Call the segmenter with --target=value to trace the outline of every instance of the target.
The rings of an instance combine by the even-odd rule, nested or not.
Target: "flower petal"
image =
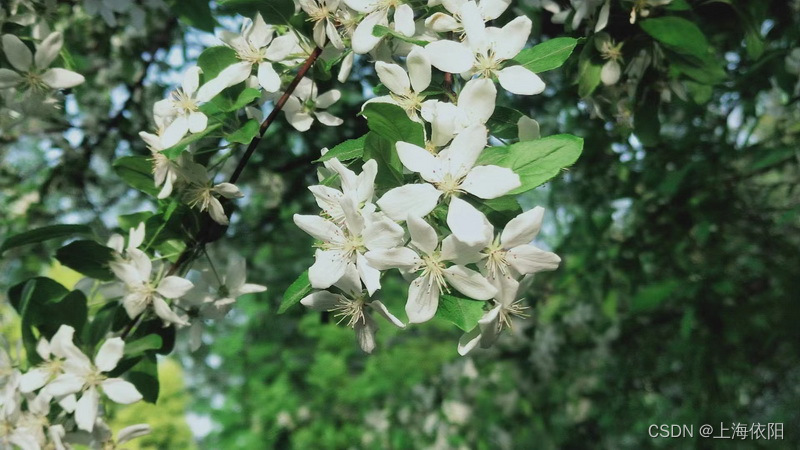
[[[409,288],[408,299],[405,308],[406,313],[409,319],[409,323],[422,323],[432,319],[438,309],[438,305],[440,294],[440,288],[430,275],[416,278],[411,284]]]
[[[380,249],[367,252],[365,256],[371,266],[381,270],[386,270],[394,268],[406,269],[410,269],[417,265],[421,260],[418,254],[409,248],[403,247],[398,247],[391,249]]]
[[[331,311],[337,306],[340,300],[339,296],[328,291],[323,291],[312,292],[311,294],[303,298],[300,302],[303,305],[314,311]]]
[[[500,29],[500,31],[494,36],[493,49],[497,58],[503,60],[507,60],[515,57],[524,47],[530,35],[532,28],[532,23],[531,19],[525,16],[519,16]]]
[[[193,283],[183,278],[176,276],[168,276],[161,280],[156,289],[158,293],[167,298],[172,299],[177,299],[185,295],[193,287]]]
[[[110,378],[103,381],[101,386],[106,396],[116,403],[123,404],[130,404],[140,401],[143,397],[132,383],[119,378]]]
[[[370,316],[366,315],[363,321],[359,321],[353,326],[356,334],[356,338],[360,348],[367,353],[371,353],[375,347],[375,335],[378,330],[378,325]]]
[[[529,274],[541,271],[556,270],[561,260],[555,253],[544,251],[532,245],[522,245],[513,248],[508,251],[506,255],[507,261],[514,269],[523,274]]]
[[[486,166],[479,166],[472,169],[462,183],[461,187],[467,192],[483,199],[493,199],[505,195],[521,186],[521,182],[519,176],[510,169],[492,165]]]
[[[398,155],[400,160],[406,168],[421,175],[426,181],[434,183],[442,181],[443,175],[443,169],[441,160],[426,150],[416,145],[405,142],[397,142],[396,147]]]
[[[403,68],[396,64],[389,64],[382,61],[375,62],[375,69],[381,82],[392,92],[399,95],[406,95],[410,90],[411,86],[408,74],[406,72]]]
[[[125,343],[121,338],[115,337],[105,341],[98,351],[95,357],[95,366],[102,372],[109,372],[115,368],[123,355]]]
[[[426,53],[433,66],[444,72],[455,73],[462,73],[467,71],[472,68],[474,59],[473,53],[470,48],[463,44],[449,40],[441,40],[432,42],[424,47]]]
[[[407,225],[411,238],[411,244],[426,254],[429,255],[433,254],[438,245],[438,237],[433,227],[420,217],[409,214],[407,218]]]
[[[294,214],[293,218],[296,225],[311,236],[324,242],[328,242],[341,243],[345,242],[345,238],[343,230],[332,222],[319,216],[305,215]]]
[[[411,6],[405,3],[395,7],[394,20],[394,27],[396,31],[408,37],[412,37],[415,33],[414,12]]]
[[[408,55],[406,60],[410,81],[414,91],[420,93],[426,90],[430,85],[432,77],[432,65],[430,60],[422,48],[416,46]]]
[[[361,253],[358,253],[356,257],[356,266],[361,279],[363,281],[369,295],[373,295],[381,287],[380,278],[380,271],[371,265]]]
[[[68,89],[81,84],[85,81],[84,77],[78,73],[61,68],[52,68],[42,74],[41,78],[44,83],[54,89]]]
[[[510,66],[503,69],[498,73],[498,80],[502,87],[513,94],[522,95],[534,95],[543,92],[545,88],[545,84],[540,77],[523,66]]]
[[[8,61],[14,68],[21,72],[28,72],[32,66],[33,56],[30,50],[17,36],[9,34],[2,35],[3,50]]]
[[[46,37],[37,47],[34,57],[35,66],[40,70],[48,68],[58,55],[63,44],[63,35],[59,32],[53,32]]]
[[[16,72],[5,68],[0,68],[0,89],[10,88],[16,86],[22,82],[23,77]]]
[[[381,301],[375,300],[368,304],[371,307],[380,315],[390,322],[390,323],[399,328],[405,328],[405,324],[390,312],[387,308]]]
[[[539,233],[542,223],[545,209],[538,206],[517,216],[507,223],[501,235],[500,243],[504,248],[509,249],[521,245],[530,244]]]
[[[352,47],[354,52],[358,54],[364,54],[369,52],[375,48],[382,38],[373,35],[373,31],[376,25],[387,23],[387,10],[382,9],[371,13],[364,18],[358,26],[353,34],[352,41]]]
[[[451,201],[448,210],[447,219],[447,223],[454,236],[460,241],[470,247],[486,247],[491,244],[493,237],[493,228],[484,214],[479,211],[469,203],[455,196]]]
[[[90,387],[87,391],[85,391],[77,403],[74,415],[75,421],[79,429],[89,432],[93,431],[94,426],[97,415],[99,403],[99,394],[94,387]]]
[[[376,220],[366,226],[362,235],[365,246],[370,250],[374,250],[382,248],[392,248],[403,244],[404,233],[403,228],[387,218]]]
[[[423,184],[411,184],[391,189],[378,200],[377,204],[385,214],[395,221],[401,221],[406,219],[409,214],[421,217],[427,215],[435,208],[442,193],[433,186],[424,182]]]
[[[280,77],[273,67],[271,63],[267,62],[261,62],[258,66],[258,80],[260,85],[269,93],[273,93],[279,91],[281,87],[281,81]]]
[[[19,391],[24,394],[32,392],[44,386],[49,381],[50,375],[49,371],[41,367],[34,367],[22,375],[19,379]]]
[[[317,250],[315,254],[315,262],[309,269],[309,277],[312,287],[319,289],[327,289],[339,280],[344,274],[347,266],[350,261],[343,252],[336,250]]]
[[[448,283],[460,292],[470,298],[478,300],[488,300],[494,297],[497,293],[497,289],[479,273],[463,266],[455,265],[448,268],[444,269],[444,276]]]
[[[458,103],[458,107],[465,112],[470,121],[467,126],[480,123],[485,124],[493,114],[496,106],[497,90],[494,83],[490,79],[479,78],[468,81],[459,96]]]

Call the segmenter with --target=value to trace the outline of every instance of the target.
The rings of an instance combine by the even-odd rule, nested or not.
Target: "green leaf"
[[[147,351],[158,350],[163,346],[163,342],[161,336],[154,334],[149,334],[149,335],[126,344],[124,350],[124,355],[127,357],[131,357],[138,356]]]
[[[165,355],[171,353],[175,346],[176,340],[176,327],[172,325],[165,327],[163,321],[157,317],[145,320],[137,326],[134,332],[131,336],[131,340],[137,340],[145,338],[151,335],[157,335],[161,340],[161,346],[153,349],[156,353]],[[131,319],[128,317],[126,323]]]
[[[643,30],[657,40],[669,48],[677,52],[694,56],[701,58],[708,54],[708,42],[706,36],[695,23],[680,17],[672,16],[664,16],[641,21],[640,25]]]
[[[503,139],[515,139],[519,137],[518,121],[524,114],[511,108],[501,106],[497,106],[493,114],[487,122],[487,126],[493,136]]]
[[[128,156],[117,159],[113,164],[114,171],[130,186],[148,195],[155,197],[158,195],[159,189],[155,186],[153,176],[153,166],[151,161],[148,157],[142,156]]]
[[[206,82],[216,77],[222,70],[235,63],[240,62],[235,51],[229,47],[225,46],[216,46],[214,47],[209,47],[200,54],[197,61],[198,66],[202,69],[203,80]]]
[[[363,158],[365,162],[371,159],[376,160],[378,167],[378,173],[376,177],[376,184],[383,189],[387,189],[399,186],[404,183],[403,176],[403,167],[394,144],[388,139],[371,131],[366,137]]]
[[[711,55],[707,55],[702,58],[694,58],[690,59],[678,57],[671,58],[670,65],[671,70],[680,74],[683,74],[701,83],[711,85],[719,84],[727,79],[727,74],[721,62]]]
[[[635,296],[631,299],[630,308],[631,312],[642,312],[649,311],[656,308],[671,296],[674,291],[680,286],[680,282],[673,280],[669,280],[664,282],[656,283],[648,285],[638,290]]]
[[[645,146],[655,146],[660,140],[660,124],[658,115],[660,100],[660,95],[652,89],[640,102],[634,114],[634,132],[641,143]]]
[[[259,133],[260,124],[256,119],[251,119],[236,131],[226,136],[226,140],[232,143],[249,144]]]
[[[324,155],[315,161],[313,162],[323,162],[336,157],[339,161],[347,161],[358,158],[361,158],[364,152],[367,135],[366,134],[356,139],[351,139],[343,142],[331,149]]]
[[[300,300],[310,293],[312,289],[307,271],[306,271],[298,277],[289,287],[284,294],[282,302],[278,310],[278,314],[282,314],[292,306],[300,302]]]
[[[175,146],[162,150],[161,153],[171,160],[175,160],[186,150],[188,146],[206,137],[221,127],[223,124],[218,123],[209,126],[204,130],[199,133],[190,134],[177,143]]]
[[[27,231],[11,236],[4,240],[0,248],[0,255],[7,250],[26,245],[57,239],[63,239],[71,237],[75,235],[86,235],[91,234],[91,228],[86,225],[80,225],[58,224]]]
[[[590,38],[584,46],[579,58],[578,89],[578,93],[580,97],[589,97],[599,85],[601,81],[601,73],[603,64],[597,60],[597,57],[592,50],[594,46],[593,39]]]
[[[363,114],[367,119],[369,129],[391,141],[392,147],[398,141],[408,142],[419,146],[424,147],[424,130],[422,124],[412,121],[408,116],[404,109],[394,104],[382,103],[370,103],[365,106]]]
[[[555,69],[562,66],[570,56],[578,42],[576,39],[568,37],[560,37],[548,40],[530,48],[522,50],[512,61],[516,62],[534,72],[539,73]]]
[[[562,169],[575,163],[582,152],[583,146],[583,139],[571,135],[564,134],[545,137],[534,141],[519,142],[505,147],[491,147],[484,150],[477,164],[486,165],[495,165],[510,168],[520,176],[522,186],[509,194],[518,194],[536,188],[559,174]]]
[[[213,32],[216,24],[210,8],[208,0],[173,0],[169,2],[169,6],[172,12],[181,19],[181,21],[191,26],[204,31]]]
[[[522,213],[522,209],[514,194],[493,199],[476,201],[475,205],[477,209],[486,215],[490,222],[496,226],[500,227],[518,215]]]
[[[266,23],[275,25],[288,24],[295,11],[293,0],[222,0],[219,2],[220,12],[225,13],[237,13],[251,18],[259,11]]]
[[[148,355],[136,364],[127,375],[127,380],[133,384],[142,395],[144,401],[155,404],[158,398],[159,392],[159,383],[157,367],[157,363],[155,355]]]
[[[213,115],[219,112],[227,112],[238,111],[251,103],[261,97],[261,93],[257,89],[251,88],[245,88],[244,83],[236,86],[226,89],[212,99],[210,103],[205,104],[201,109],[202,112]]]
[[[41,336],[50,339],[61,325],[68,325],[73,327],[77,333],[81,333],[87,321],[88,311],[86,299],[83,293],[79,291],[70,291],[60,284],[51,279],[43,277],[37,277],[11,287],[8,296],[11,304],[20,315],[21,319],[23,341],[31,363],[37,363],[40,359],[35,351],[38,338],[34,332],[35,327]]]
[[[109,281],[115,278],[107,264],[113,259],[113,250],[94,241],[86,240],[79,240],[71,243],[66,246],[59,249],[56,253],[56,259],[64,265],[89,277],[105,281]]]
[[[405,42],[423,47],[430,43],[429,41],[420,40],[411,38],[406,36],[387,27],[382,25],[376,25],[373,29],[373,35],[377,37],[381,37],[390,36],[399,40]]]
[[[139,212],[128,214],[118,216],[118,223],[121,230],[123,230],[123,233],[127,232],[129,229],[137,227],[140,223],[145,222],[151,217],[153,216],[153,212],[146,211]]]
[[[664,6],[664,10],[677,11],[684,11],[691,10],[691,7],[686,0],[672,0],[668,5]]]
[[[435,316],[453,323],[463,331],[470,331],[476,326],[483,315],[485,302],[449,295],[442,295],[440,298],[438,308]]]

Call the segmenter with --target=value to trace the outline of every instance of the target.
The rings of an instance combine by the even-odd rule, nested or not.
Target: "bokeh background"
[[[460,330],[437,320],[401,333],[386,327],[379,332],[379,349],[369,357],[356,348],[352,331],[298,305],[282,315],[276,315],[283,291],[312,261],[311,239],[292,224],[293,213],[315,211],[307,186],[315,181],[312,162],[323,148],[366,133],[366,122],[356,116],[365,95],[370,95],[377,80],[366,64],[358,64],[349,84],[322,82],[323,89],[335,86],[346,94],[334,111],[346,124],[299,134],[283,122],[271,129],[239,184],[246,195],[217,251],[242,253],[248,260],[250,280],[270,287],[266,293],[244,297],[225,321],[210,327],[206,346],[191,354],[184,342],[160,364],[162,394],[157,405],[138,405],[113,411],[115,425],[150,422],[155,433],[130,444],[131,449],[364,448],[699,448],[731,445],[707,439],[654,439],[647,435],[650,424],[722,424],[784,423],[783,442],[747,441],[746,448],[799,448],[800,437],[800,159],[800,1],[750,1],[690,2],[691,16],[707,36],[724,68],[724,76],[684,101],[659,79],[646,80],[632,94],[624,84],[601,89],[590,100],[579,97],[577,52],[563,68],[542,74],[549,87],[541,96],[500,99],[540,121],[543,135],[566,132],[585,138],[584,156],[563,175],[520,200],[525,208],[543,204],[548,210],[539,244],[557,252],[564,262],[558,271],[538,275],[527,296],[530,318],[520,322],[491,349],[460,358],[455,350]],[[219,8],[215,2],[195,1],[134,2],[145,13],[117,12],[114,26],[87,12],[81,1],[63,1],[52,7],[46,20],[65,33],[66,49],[88,81],[68,96],[62,113],[12,126],[0,123],[0,237],[52,223],[91,223],[102,236],[117,226],[117,215],[154,208],[114,174],[110,162],[119,156],[149,154],[136,133],[150,129],[151,108],[205,47],[219,43],[199,10]],[[48,259],[50,248],[40,246],[8,252],[0,262],[0,326],[6,339],[13,342],[18,332],[15,314],[5,303],[6,287],[25,276],[46,273],[71,288],[80,276]],[[512,9],[534,19],[533,42],[582,33],[557,24],[532,0],[518,0]],[[639,39],[623,2],[614,2],[608,31],[617,39]],[[402,310],[406,295],[401,285],[388,284],[381,297],[393,310]],[[218,26],[236,30],[242,18],[218,16]],[[634,123],[649,111],[650,128]],[[0,21],[4,34],[15,26]],[[753,53],[754,39],[763,47]]]

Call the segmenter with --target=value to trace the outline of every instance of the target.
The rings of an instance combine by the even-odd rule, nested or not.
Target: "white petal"
[[[300,303],[309,308],[315,311],[329,311],[334,309],[339,304],[340,298],[339,296],[328,291],[317,291],[303,298]]]
[[[54,89],[68,89],[83,83],[85,79],[82,75],[62,68],[52,68],[42,74],[41,78],[44,83]]]
[[[426,27],[437,33],[441,33],[455,31],[460,28],[460,23],[450,15],[440,12],[438,12],[426,19],[425,23]]]
[[[369,295],[373,295],[381,287],[380,278],[380,271],[371,265],[361,253],[358,253],[356,259],[356,264],[359,275],[365,286]]]
[[[37,47],[34,57],[35,66],[41,70],[48,68],[58,55],[63,44],[63,35],[59,32],[53,32],[44,39]]]
[[[467,39],[469,45],[473,52],[482,53],[488,49],[488,38],[484,21],[482,15],[475,2],[470,1],[463,5],[461,12],[461,17],[462,23]]]
[[[244,195],[237,186],[231,183],[224,182],[218,184],[214,186],[213,191],[221,196],[229,199],[236,198],[240,198],[244,197]]]
[[[507,261],[514,269],[523,274],[529,274],[549,270],[555,270],[558,266],[561,260],[555,253],[544,251],[532,245],[523,245],[512,248],[506,254]]]
[[[9,34],[4,34],[2,38],[3,49],[6,57],[9,62],[16,69],[21,72],[28,72],[30,69],[32,64],[33,56],[29,49],[17,36]]]
[[[462,266],[455,265],[443,270],[444,276],[448,283],[460,292],[468,297],[478,300],[488,300],[494,297],[497,293],[497,289],[483,277],[480,273]]]
[[[390,312],[382,302],[376,300],[368,304],[375,310],[375,311],[395,326],[399,328],[405,328],[405,324]]]
[[[355,52],[349,52],[345,58],[343,59],[337,79],[341,83],[345,83],[349,77],[353,67],[355,56]]]
[[[229,224],[229,220],[225,213],[224,209],[220,201],[217,198],[213,197],[209,201],[209,207],[208,211],[211,218],[216,222],[221,225],[227,226]]]
[[[370,250],[374,250],[384,248],[391,248],[402,245],[404,232],[401,226],[386,218],[374,221],[365,227],[362,235],[365,246]]]
[[[415,33],[414,14],[413,10],[409,4],[401,4],[395,8],[394,19],[394,27],[396,31],[408,37],[412,37]]]
[[[319,289],[327,289],[339,280],[344,274],[347,266],[350,261],[341,251],[335,250],[317,250],[315,254],[315,262],[309,269],[309,277],[312,287]]]
[[[196,98],[201,102],[205,102],[210,100],[226,88],[240,83],[246,80],[250,75],[252,71],[252,63],[248,62],[240,62],[229,66],[224,69],[213,79],[207,82],[199,88]]]
[[[195,66],[188,69],[185,73],[183,79],[182,86],[182,90],[187,94],[192,94],[196,92],[199,86],[200,73],[203,71],[199,67]]]
[[[377,323],[369,316],[365,316],[363,322],[359,321],[353,326],[356,334],[356,338],[360,348],[367,353],[371,353],[375,347],[375,335],[378,330]]]
[[[273,67],[271,63],[267,62],[261,62],[258,67],[258,80],[260,85],[264,88],[266,92],[271,93],[279,91],[281,87],[281,81],[280,77]]]
[[[332,222],[321,217],[317,216],[295,214],[293,218],[296,225],[314,238],[327,242],[341,243],[345,242],[345,237],[342,229]]]
[[[315,103],[317,108],[324,109],[328,108],[338,101],[341,97],[341,91],[334,89],[322,94],[318,96]]]
[[[507,249],[531,243],[539,233],[543,219],[545,210],[541,207],[536,207],[517,216],[506,225],[502,233],[500,242],[503,247]]]
[[[601,70],[601,81],[606,85],[611,85],[615,84],[619,81],[621,74],[621,68],[618,62],[611,60],[604,64]]]
[[[524,47],[532,30],[532,22],[527,16],[519,16],[504,26],[494,38],[497,39],[493,43],[493,47],[496,57],[502,60],[514,58]]]
[[[334,127],[342,125],[344,123],[343,119],[342,119],[324,111],[316,111],[314,114],[319,122],[324,125]]]
[[[355,263],[349,263],[346,268],[344,275],[334,285],[343,291],[347,295],[354,298],[361,295],[363,290],[361,279],[361,277]]]
[[[455,73],[460,73],[468,71],[473,65],[474,56],[470,48],[463,44],[448,40],[441,40],[430,43],[425,47],[425,51],[433,66],[444,72]]]
[[[408,93],[411,86],[408,74],[406,72],[403,68],[396,64],[389,64],[379,60],[375,65],[375,69],[381,82],[392,92],[399,95],[404,95]]]
[[[207,127],[208,118],[203,112],[195,111],[190,114],[188,118],[189,130],[193,133],[199,133],[205,130]]]
[[[421,261],[417,253],[410,249],[405,247],[399,247],[391,249],[381,249],[367,252],[365,256],[371,265],[379,270],[386,270],[394,268],[406,269],[410,269],[416,265]]]
[[[304,132],[309,130],[314,121],[313,117],[309,114],[305,112],[294,112],[296,113],[286,112],[287,120],[297,131]]]
[[[438,245],[438,237],[433,227],[420,217],[409,214],[407,221],[407,225],[411,238],[411,243],[425,254],[430,255],[434,253]]]
[[[489,166],[480,166],[473,168],[464,180],[461,186],[465,191],[483,199],[493,199],[504,195],[521,186],[521,182],[519,176],[510,169],[491,165]]]
[[[352,47],[355,53],[360,54],[364,54],[370,52],[380,42],[381,38],[373,35],[374,27],[379,24],[385,24],[387,21],[387,11],[383,9],[371,13],[365,17],[357,27],[352,38]]]
[[[494,112],[496,104],[497,90],[494,84],[490,79],[479,79],[481,78],[468,81],[459,96],[458,103],[459,109],[463,110],[470,119],[470,124],[485,124]]]
[[[183,116],[179,116],[169,125],[162,136],[162,145],[165,149],[171,147],[177,144],[189,132],[189,121],[187,117]]]
[[[292,33],[288,33],[276,38],[269,46],[266,51],[266,57],[273,62],[281,62],[288,58],[288,57],[296,48],[298,44],[296,36]]]
[[[134,403],[142,399],[142,396],[133,384],[120,378],[111,378],[102,382],[102,389],[107,397],[116,403],[123,404],[129,404]]]
[[[170,299],[177,299],[185,295],[193,287],[193,283],[183,278],[176,276],[166,276],[158,285],[157,292],[163,296]]]
[[[481,0],[480,5],[480,9],[483,15],[484,20],[488,21],[493,20],[497,18],[505,12],[508,8],[512,0]]]
[[[481,336],[480,333],[480,328],[476,326],[471,330],[462,335],[458,343],[458,353],[462,356],[466,355],[475,348],[479,344]]]
[[[88,432],[92,432],[95,422],[99,401],[99,394],[94,387],[90,387],[87,391],[83,393],[82,397],[78,400],[75,411],[75,421],[79,429],[84,430]]]
[[[408,68],[409,77],[414,91],[418,93],[422,92],[430,86],[432,75],[432,64],[424,50],[420,47],[416,47],[407,55],[406,64]]]
[[[97,368],[103,372],[109,372],[115,368],[123,355],[125,343],[121,338],[115,337],[105,341],[98,351],[94,361]]]
[[[459,265],[466,265],[478,262],[486,256],[481,253],[486,247],[483,242],[470,246],[457,239],[454,235],[449,235],[442,241],[441,258],[444,260],[453,262]]]
[[[535,140],[541,138],[539,123],[535,120],[526,116],[521,116],[517,123],[518,131],[518,137],[520,142]]]
[[[14,71],[4,68],[0,68],[0,89],[10,88],[16,86],[21,83],[23,79],[21,75]]]
[[[504,68],[498,74],[498,80],[502,87],[513,94],[522,95],[533,95],[538,94],[544,91],[545,85],[539,76],[522,66],[517,65]]]
[[[368,13],[374,10],[376,6],[376,0],[343,0],[346,5],[351,8],[361,13]]]
[[[183,326],[187,326],[190,324],[177,315],[165,301],[162,297],[157,296],[153,298],[153,309],[157,316],[165,322]]]
[[[422,323],[432,319],[438,308],[440,293],[439,287],[433,279],[429,276],[419,277],[412,282],[409,288],[408,299],[405,308],[410,323]]]
[[[19,379],[19,391],[24,394],[32,392],[44,386],[49,381],[50,373],[46,369],[39,367],[34,367],[22,375]]]
[[[445,171],[456,178],[460,178],[468,174],[473,167],[486,145],[488,140],[488,136],[486,127],[482,125],[474,125],[464,130],[456,136],[445,154]]]
[[[118,433],[117,441],[117,445],[121,445],[131,440],[151,433],[151,427],[146,424],[138,424],[136,425],[132,425],[121,429]]]
[[[497,306],[488,312],[479,320],[478,327],[481,331],[481,336],[480,343],[481,347],[486,348],[490,347],[497,339],[500,331],[499,318],[501,307]]]
[[[602,31],[607,26],[609,17],[610,9],[610,0],[606,0],[598,15],[597,21],[595,27],[595,33]]]
[[[447,223],[453,234],[460,241],[468,246],[481,246],[486,247],[491,244],[493,237],[493,228],[484,214],[479,211],[473,206],[467,202],[457,197],[453,197],[449,206],[447,218]]]
[[[46,389],[48,393],[55,397],[59,397],[78,392],[83,388],[83,379],[72,373],[67,373],[60,375],[47,385]]]
[[[435,156],[426,150],[416,145],[405,142],[398,142],[396,145],[397,152],[400,160],[406,168],[421,175],[423,179],[429,182],[438,182],[442,180],[443,176],[443,169],[441,161]]]
[[[424,182],[423,184],[411,184],[392,189],[382,196],[377,202],[378,205],[385,214],[395,221],[401,221],[406,219],[409,214],[422,217],[428,214],[435,208],[442,193],[433,186]]]

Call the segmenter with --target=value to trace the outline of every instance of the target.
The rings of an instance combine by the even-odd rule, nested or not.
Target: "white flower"
[[[401,244],[404,232],[400,226],[388,219],[379,215],[367,217],[358,209],[351,198],[344,197],[339,201],[345,217],[343,228],[334,222],[318,216],[294,214],[294,223],[313,237],[323,242],[316,252],[314,264],[309,268],[309,277],[312,287],[319,289],[327,289],[343,277],[349,265],[355,265],[371,296],[380,286],[380,273],[364,258],[364,251],[391,248]]]
[[[394,220],[403,220],[407,214],[412,214],[421,217],[431,212],[436,206],[441,196],[454,197],[464,192],[469,193],[483,199],[493,199],[506,194],[521,185],[519,176],[510,169],[492,165],[475,166],[481,152],[485,147],[488,140],[485,126],[475,125],[457,135],[450,146],[435,155],[420,147],[406,142],[397,142],[397,149],[400,160],[407,169],[419,173],[422,178],[430,184],[411,184],[392,189],[382,196],[377,203],[381,210]]]
[[[457,228],[461,235],[471,238],[471,242],[466,246],[475,248],[475,252],[470,256],[464,256],[463,262],[473,263],[477,262],[481,271],[494,286],[499,287],[501,278],[517,278],[521,275],[532,274],[540,271],[556,269],[561,260],[555,253],[542,250],[531,244],[540,231],[544,212],[544,208],[538,207],[521,214],[510,221],[499,235],[494,236],[493,228],[484,214],[468,203],[462,201],[451,204],[447,223]],[[461,248],[461,255],[469,255],[469,250]],[[454,235],[457,229],[452,229]]]
[[[447,263],[459,259],[458,247],[454,245],[452,237],[445,239],[440,246],[437,234],[429,224],[419,217],[411,214],[407,217],[407,225],[411,238],[410,247],[372,250],[366,254],[366,258],[372,265],[380,270],[398,268],[404,271],[417,274],[409,289],[408,300],[405,309],[411,323],[420,323],[430,320],[436,312],[440,296],[445,292],[449,292],[448,283],[463,294],[477,300],[488,300],[496,294],[496,289],[480,274],[462,265],[452,265],[447,268]]]
[[[431,85],[431,63],[426,54],[420,47],[415,47],[408,55],[406,61],[408,73],[399,65],[380,61],[376,62],[375,68],[381,82],[391,91],[390,95],[373,98],[366,102],[365,106],[372,102],[377,102],[394,104],[403,108],[411,120],[420,121],[419,116],[425,96],[421,93]]]
[[[309,78],[304,77],[300,82],[294,92],[287,100],[283,109],[290,124],[297,130],[303,132],[307,131],[313,123],[315,117],[321,123],[328,126],[338,126],[342,124],[343,120],[323,110],[328,108],[335,103],[341,98],[341,92],[335,89],[319,95],[316,84]]]
[[[161,152],[167,148],[163,145],[162,136],[141,131],[139,135],[145,142],[151,153],[153,164],[154,183],[156,187],[163,186],[157,197],[157,198],[162,199],[169,197],[171,195],[174,185],[178,178],[179,170],[178,163],[170,159]]]
[[[466,2],[465,0],[444,0],[441,3],[450,14],[439,12],[432,14],[425,22],[425,26],[437,32],[462,32],[464,29],[461,20],[462,9]],[[481,0],[477,5],[482,18],[485,22],[496,19],[505,12],[510,5],[511,0]]]
[[[603,66],[601,72],[601,81],[606,85],[612,85],[617,83],[621,75],[621,69],[620,62],[622,62],[622,43],[617,44],[606,32],[596,33],[594,37],[595,48],[599,51],[601,56],[606,62]]]
[[[375,335],[378,330],[378,325],[368,312],[375,311],[393,325],[399,328],[404,328],[405,324],[396,317],[378,300],[369,301],[369,296],[363,290],[359,275],[354,266],[350,265],[344,275],[334,286],[341,290],[341,294],[327,291],[317,291],[303,298],[300,302],[305,306],[316,311],[328,311],[333,312],[335,317],[341,322],[346,321],[348,326],[355,330],[357,340],[362,350],[367,353],[371,353],[375,347]]]
[[[507,65],[506,61],[515,57],[524,47],[530,34],[532,26],[531,20],[524,16],[517,17],[502,28],[486,27],[480,12],[473,0],[462,5],[462,19],[467,39],[464,44],[445,40],[434,42],[425,47],[434,66],[445,72],[460,73],[466,78],[476,75],[483,78],[497,79],[503,88],[512,93],[522,95],[531,95],[541,93],[545,87],[544,82],[535,73],[520,65]]]
[[[445,145],[451,141],[455,135],[467,128],[477,125],[485,125],[494,112],[496,104],[497,90],[493,82],[487,79],[474,79],[467,82],[459,94],[457,104],[439,101],[426,101],[423,105],[421,112],[423,119],[431,124],[432,133],[430,142],[435,146],[440,147]]]
[[[192,320],[190,331],[190,346],[192,351],[197,350],[201,345],[205,319],[217,320],[221,319],[228,313],[239,296],[267,291],[267,287],[256,284],[246,283],[246,260],[238,254],[233,254],[230,258],[225,272],[219,274],[213,266],[201,272],[202,277],[186,295],[178,302],[189,311],[189,316],[196,320]]]
[[[644,17],[648,17],[650,14],[652,9],[656,7],[663,6],[669,4],[673,0],[633,0],[633,6],[631,10],[630,19],[630,23],[633,24],[637,21],[637,16]]]
[[[48,68],[58,55],[63,44],[63,38],[60,32],[53,32],[36,47],[36,51],[33,55],[30,50],[18,37],[8,34],[2,36],[3,50],[7,59],[17,72],[8,69],[0,68],[0,89],[22,86],[27,89],[38,91],[50,89],[69,89],[86,81],[82,75],[62,68]]]
[[[115,233],[111,235],[106,245],[111,248],[116,252],[116,256],[119,261],[124,262],[128,259],[131,254],[141,252],[138,248],[144,243],[145,235],[145,223],[141,221],[137,227],[129,229],[129,234],[127,246],[125,244],[125,240],[123,236]]]
[[[224,31],[220,37],[226,44],[236,51],[237,57],[242,61],[225,68],[212,82],[232,86],[244,81],[250,76],[253,66],[257,66],[257,78],[260,85],[267,93],[279,92],[281,85],[280,75],[275,71],[272,62],[282,62],[293,52],[297,45],[297,39],[291,32],[273,39],[274,29],[265,23],[261,15],[257,14],[253,20],[245,19],[240,35]]]
[[[339,226],[345,226],[345,212],[341,205],[342,198],[347,198],[360,209],[373,210],[375,206],[371,204],[374,194],[374,184],[378,169],[377,162],[371,159],[363,165],[361,174],[356,174],[345,166],[336,158],[332,158],[324,163],[325,167],[340,175],[342,191],[323,185],[315,185],[309,187],[323,213]]]
[[[155,282],[151,277],[153,266],[148,256],[143,253],[133,255],[131,262],[127,263],[113,262],[109,264],[111,269],[124,285],[124,296],[122,300],[123,305],[128,315],[132,320],[144,312],[151,305],[154,311],[164,322],[182,325],[189,324],[174,313],[164,299],[166,298],[175,300],[187,293],[194,286],[191,282],[183,278],[175,276],[167,276]]]
[[[326,39],[329,39],[332,45],[336,48],[340,50],[344,49],[344,44],[340,35],[336,27],[336,15],[338,11],[340,0],[296,0],[300,6],[309,16],[309,21],[314,22],[313,36],[315,42],[319,48],[324,48],[326,43]]]
[[[68,357],[67,350],[72,343],[74,328],[62,325],[49,341],[42,337],[39,341],[36,348],[37,354],[42,358],[43,362],[32,368],[25,373],[20,377],[20,381],[19,388],[21,393],[30,393],[43,387],[58,376],[62,374],[64,359]]]
[[[413,8],[402,0],[343,0],[346,5],[356,11],[367,15],[356,28],[352,38],[352,47],[356,54],[364,54],[373,50],[381,40],[381,37],[374,36],[373,32],[376,25],[388,26],[388,17],[390,9],[394,9],[394,29],[398,32],[409,37],[413,36],[415,32],[414,13]]]
[[[459,354],[463,356],[467,354],[479,344],[483,348],[487,348],[494,344],[503,329],[511,328],[513,317],[528,318],[524,311],[528,308],[522,305],[518,297],[520,283],[512,278],[505,278],[502,282],[494,301],[495,306],[483,315],[474,329],[464,334],[459,341],[458,348]]]
[[[105,341],[98,351],[93,362],[85,355],[71,342],[65,348],[68,355],[64,363],[65,372],[48,385],[48,391],[55,396],[60,396],[75,393],[81,393],[75,409],[75,420],[78,428],[91,432],[94,427],[99,405],[99,388],[112,401],[122,404],[131,404],[142,399],[141,395],[133,384],[120,378],[108,378],[107,373],[113,371],[123,356],[125,343],[121,338],[112,338]]]
[[[161,145],[162,149],[174,146],[189,132],[198,133],[206,129],[208,121],[207,116],[199,110],[201,103],[209,101],[222,90],[215,88],[213,82],[206,83],[203,87],[199,87],[199,77],[202,70],[198,67],[191,67],[184,75],[182,87],[172,92],[169,97],[154,104],[155,116],[170,117],[171,122],[166,128],[161,138]]]
[[[181,168],[188,185],[184,193],[185,200],[190,207],[197,207],[201,212],[208,210],[210,217],[216,222],[222,225],[229,225],[229,220],[225,213],[222,204],[216,196],[219,196],[230,199],[235,198],[240,198],[244,196],[241,192],[238,187],[233,184],[224,182],[214,185],[209,178],[208,172],[205,167],[199,164],[191,162],[188,162]]]

